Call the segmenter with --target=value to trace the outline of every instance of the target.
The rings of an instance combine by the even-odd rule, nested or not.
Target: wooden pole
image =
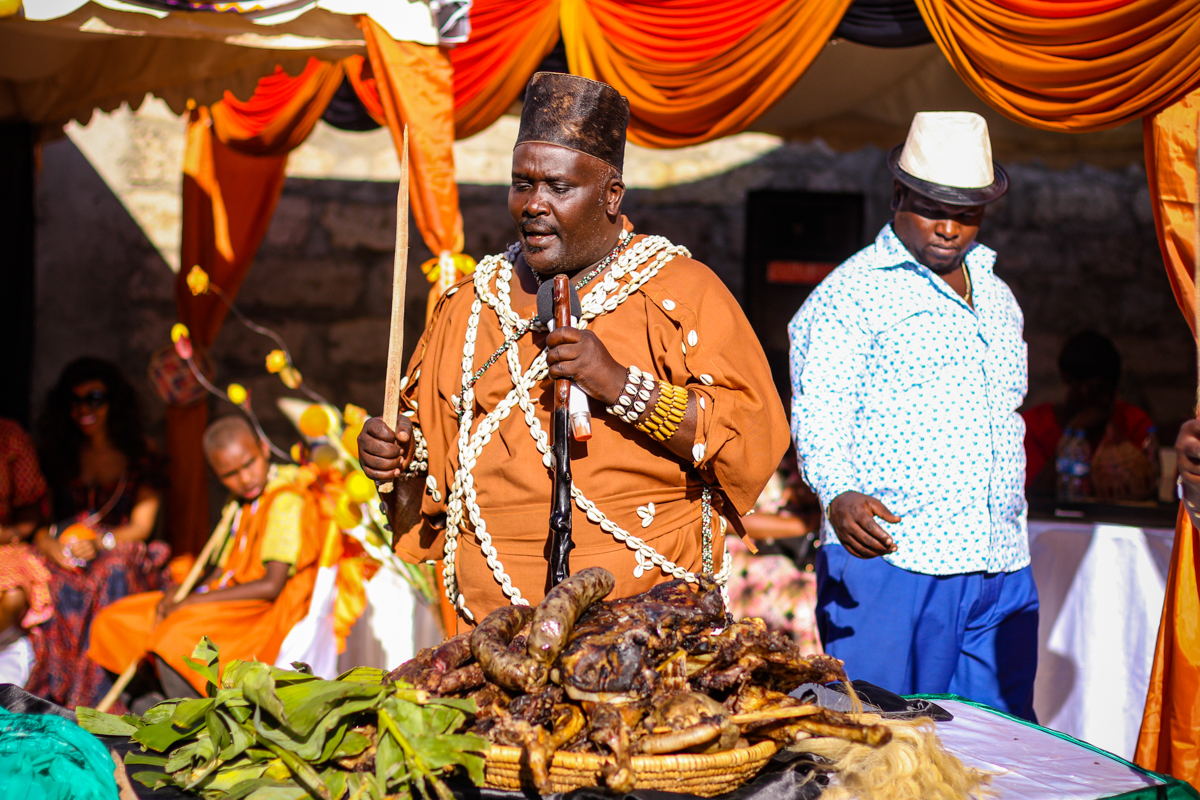
[[[400,383],[404,373],[403,354],[404,311],[407,275],[409,196],[409,158],[408,129],[404,127],[397,206],[396,242],[394,256],[393,290],[388,357],[386,372],[384,406],[382,418],[394,433],[398,424],[400,392]],[[379,493],[383,495],[391,492],[395,486],[393,480],[379,484]]]
[[[188,596],[203,573],[204,569],[217,547],[225,541],[231,529],[233,518],[239,506],[238,502],[231,502],[226,507],[216,528],[193,565],[188,575],[178,588],[173,597],[175,603],[180,602]],[[113,705],[135,675],[141,661],[140,657],[133,660],[115,681],[109,691],[95,708],[104,713]]]

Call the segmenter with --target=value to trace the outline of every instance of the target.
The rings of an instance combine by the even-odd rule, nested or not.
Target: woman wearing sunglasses
[[[95,612],[126,595],[164,588],[169,548],[162,542],[152,541],[164,489],[162,464],[147,448],[135,391],[112,363],[94,358],[80,358],[68,365],[48,395],[41,422],[41,463],[51,490],[54,525],[37,531],[36,544],[51,574],[51,588],[56,613],[33,637],[36,664],[26,689],[69,708],[95,705],[109,687],[103,671],[86,658],[89,629]]]

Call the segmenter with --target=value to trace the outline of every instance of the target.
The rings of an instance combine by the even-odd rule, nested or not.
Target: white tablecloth
[[[1041,725],[1073,736],[1130,760],[1133,756],[1142,715],[1160,619],[1174,530],[1054,521],[1030,521],[1029,530],[1033,574],[1040,596],[1039,655],[1034,704]]]
[[[1039,729],[957,701],[937,700],[938,704],[954,715],[954,720],[937,724],[937,733],[944,746],[968,766],[991,773],[994,777],[990,788],[996,793],[996,800],[1096,800],[1160,786],[1163,782],[1113,759]]]

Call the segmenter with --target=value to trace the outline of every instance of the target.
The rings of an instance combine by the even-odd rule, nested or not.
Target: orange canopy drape
[[[312,59],[295,79],[281,70],[260,81],[253,98],[243,103],[227,93],[223,102],[194,110],[189,119],[184,169],[181,265],[175,288],[178,319],[187,325],[197,348],[205,352],[216,338],[227,310],[215,295],[191,296],[185,277],[192,265],[199,265],[229,297],[235,296],[267,229],[282,190],[287,154],[305,139],[339,85],[341,68]],[[200,438],[207,423],[207,405],[203,403],[167,409],[167,442],[170,480],[168,520],[175,551],[197,553],[209,536],[207,479]]]
[[[1143,131],[1146,168],[1157,234],[1168,277],[1180,309],[1195,333],[1195,303],[1194,270],[1196,254],[1196,225],[1194,210],[1197,192],[1196,156],[1197,152],[1197,119],[1200,112],[1200,91],[1195,91],[1163,111],[1144,120]]]
[[[452,150],[455,133],[453,103],[453,72],[447,53],[439,48],[393,40],[371,17],[361,16],[359,21],[366,43],[374,82],[353,82],[360,97],[374,89],[370,104],[381,109],[399,154],[402,148],[404,126],[408,123],[410,139],[410,206],[415,222],[427,245],[435,256],[461,252],[464,245],[463,225],[459,205]]]
[[[974,92],[999,111],[1023,124],[1042,129],[1080,132],[1106,129],[1147,116],[1171,105],[1200,84],[1200,0],[917,0],[917,5],[943,53]]]
[[[1138,765],[1200,785],[1200,584],[1196,529],[1182,508],[1177,528],[1149,690],[1135,758]],[[1146,165],[1157,232],[1168,276],[1181,310],[1194,332],[1196,295],[1194,279],[1197,234],[1194,204],[1197,198],[1197,127],[1200,122],[1200,91],[1195,92],[1143,122]]]
[[[450,52],[453,71],[456,138],[466,138],[484,130],[503,114],[518,97],[534,71],[559,40],[559,0],[475,0],[470,13],[472,32],[470,39]]]
[[[448,58],[439,48],[392,40],[372,19],[359,17],[368,48],[368,62],[357,56],[335,64],[310,59],[302,73],[294,78],[281,70],[259,81],[253,96],[243,103],[227,92],[223,101],[191,113],[185,158],[182,269],[175,286],[179,319],[191,330],[193,342],[202,350],[210,348],[225,317],[225,305],[212,294],[193,297],[186,285],[185,274],[194,264],[202,267],[229,298],[235,297],[268,227],[283,187],[288,154],[307,139],[346,74],[371,115],[390,129],[399,150],[404,124],[410,127],[411,207],[419,230],[432,252],[452,256],[463,248],[463,230],[454,175],[452,74]],[[180,552],[196,552],[208,536],[207,481],[200,443],[207,416],[203,403],[190,407],[168,409],[167,443],[171,466],[170,519],[173,543]]]
[[[788,91],[825,46],[852,0],[561,0],[563,38],[571,72],[608,83],[629,98],[631,115],[629,140],[650,147],[677,147],[704,142],[744,130]]]
[[[456,135],[463,139],[491,125],[516,100],[534,70],[558,41],[560,27],[571,73],[610,83],[629,99],[631,108],[630,141],[653,147],[677,147],[707,141],[743,130],[788,91],[828,41],[852,0],[475,0],[471,14],[473,32],[469,42],[453,51]]]
[[[1200,584],[1197,577],[1200,572],[1200,554],[1197,550],[1197,531],[1181,506],[1173,550],[1148,697],[1134,761],[1144,768],[1171,775],[1195,785],[1200,782]]]

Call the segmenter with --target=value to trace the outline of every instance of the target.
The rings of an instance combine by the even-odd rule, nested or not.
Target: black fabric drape
[[[934,40],[918,10],[914,0],[855,0],[836,29],[834,36],[863,45],[892,48],[908,47],[930,43]]]
[[[344,78],[321,117],[324,122],[342,130],[361,132],[374,130],[382,127],[369,115],[348,78]]]

